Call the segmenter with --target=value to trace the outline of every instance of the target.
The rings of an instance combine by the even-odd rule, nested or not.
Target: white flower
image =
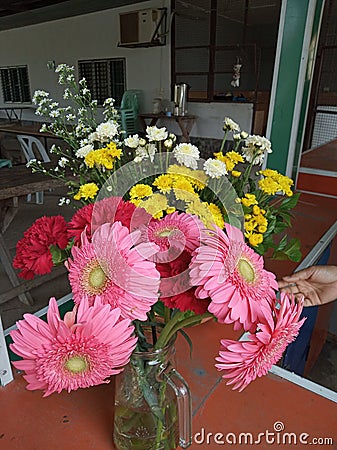
[[[64,168],[69,161],[66,157],[61,157],[58,162],[58,165],[63,168]]]
[[[47,125],[44,123],[41,125],[40,132],[46,132],[47,130]]]
[[[82,93],[84,95],[86,95],[90,93],[90,90],[87,88],[83,88]]]
[[[205,161],[204,166],[204,170],[206,174],[212,178],[219,178],[222,176],[227,174],[226,166],[225,163],[219,160],[210,158]]]
[[[246,131],[241,131],[241,133],[240,134],[242,139],[246,139],[249,135]]]
[[[256,135],[250,135],[245,142],[245,146],[241,149],[247,161],[256,165],[260,165],[263,163],[266,153],[271,153],[272,151],[271,146],[271,142],[267,138]]]
[[[145,146],[146,144],[146,140],[144,138],[140,138],[139,141],[139,145],[141,146]]]
[[[155,153],[157,149],[155,144],[150,143],[145,146],[138,146],[135,151],[136,155],[135,159],[134,160],[135,162],[139,162],[145,159],[150,159],[151,162],[153,162]]]
[[[197,169],[197,161],[199,160],[200,154],[200,153],[197,147],[189,143],[182,143],[178,145],[177,145],[173,151],[174,154],[176,158],[179,163],[184,165],[193,169]]]
[[[118,132],[118,128],[117,124],[113,121],[109,121],[99,124],[96,129],[97,139],[101,142],[103,142],[112,139]]]
[[[127,147],[132,148],[137,148],[139,144],[139,138],[138,134],[137,134],[130,136],[124,140],[124,143]]]
[[[49,117],[56,118],[60,116],[60,111],[58,110],[53,110],[55,111],[51,111],[49,115],[51,116]]]
[[[233,138],[236,142],[236,140],[241,140],[241,133],[235,133],[233,134]]]
[[[164,145],[167,149],[171,149],[173,145],[173,143],[172,139],[167,139],[164,141]]]
[[[224,131],[236,131],[240,132],[240,126],[235,122],[231,119],[227,117],[224,118],[224,123],[223,127]]]
[[[35,163],[36,163],[37,160],[36,159],[32,159],[30,160],[26,163],[26,167],[28,168]]]
[[[74,120],[76,118],[74,114],[68,114],[67,116],[66,114],[66,119],[69,121]]]
[[[167,139],[168,135],[168,133],[165,127],[161,128],[157,128],[156,126],[150,127],[151,126],[147,126],[146,131],[149,141],[161,141]]]
[[[88,141],[91,142],[91,143],[99,140],[98,135],[98,134],[96,131],[92,133],[88,136]]]
[[[76,151],[76,156],[80,158],[85,158],[93,149],[94,151],[94,146],[92,144],[89,144],[85,145]]]
[[[64,197],[60,198],[59,201],[58,206],[63,206],[65,204],[69,205],[68,204],[70,203],[70,199],[68,199]]]

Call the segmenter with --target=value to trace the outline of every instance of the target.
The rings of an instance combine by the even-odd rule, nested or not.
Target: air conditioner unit
[[[160,8],[158,9],[147,9],[120,14],[120,41],[119,46],[127,46],[131,47],[144,46],[165,45],[166,12],[166,8]]]

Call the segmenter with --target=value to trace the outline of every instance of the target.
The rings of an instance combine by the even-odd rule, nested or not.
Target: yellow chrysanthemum
[[[78,191],[74,196],[75,201],[76,200],[80,200],[82,198],[86,200],[91,199],[93,199],[96,195],[99,189],[97,185],[95,183],[91,182],[92,183],[87,183],[81,186],[80,187]]]
[[[244,222],[244,227],[247,232],[250,232],[256,229],[257,225],[256,221],[253,219],[249,220],[248,220]]]
[[[270,169],[266,169],[259,172],[261,174],[265,177],[257,182],[262,191],[270,195],[274,195],[278,192],[282,192],[288,196],[292,196],[294,192],[290,189],[293,185],[293,180],[290,178],[277,172],[278,171]]]
[[[239,171],[234,170],[231,172],[232,176],[233,176],[237,178],[241,176],[241,172]]]
[[[190,214],[197,215],[207,228],[211,228],[214,223],[214,218],[211,212],[208,204],[206,203],[201,202],[199,198],[197,198],[192,202],[188,203],[186,208],[186,212]]]
[[[96,152],[97,151],[93,150],[86,155],[84,159],[85,163],[89,168],[93,168],[96,162]]]
[[[114,142],[110,142],[107,146],[106,148],[108,151],[110,155],[111,156],[120,159],[122,152],[122,150],[118,148],[117,149],[117,144]]]
[[[243,156],[239,153],[235,151],[230,151],[226,153],[225,156],[226,157],[232,161],[235,165],[239,163],[243,163],[244,161],[244,160]]]
[[[173,189],[175,196],[178,200],[185,200],[186,198],[186,194],[189,193],[196,195],[192,185],[188,180],[182,177],[180,177],[180,178],[173,182]]]
[[[222,214],[220,209],[216,204],[210,203],[209,202],[208,207],[213,217],[214,221],[214,222],[219,228],[223,229],[225,225],[225,222]]]
[[[163,195],[158,193],[156,193],[152,195],[147,199],[142,201],[140,205],[143,208],[153,217],[157,219],[161,218],[163,215],[163,213],[169,206],[167,202],[167,198]]]
[[[169,214],[171,214],[175,212],[176,210],[176,208],[171,206],[168,206],[167,210],[166,208],[166,213]]]
[[[258,203],[255,195],[253,194],[247,193],[241,200],[241,202],[244,206],[249,207],[253,205],[257,205]]]
[[[144,184],[137,184],[130,189],[130,195],[131,199],[142,199],[145,197],[147,197],[153,194],[153,191],[151,186]]]
[[[221,152],[216,152],[214,153],[213,154],[214,158],[223,162],[226,164],[227,157],[226,159],[225,155]]]
[[[263,241],[263,235],[259,233],[249,232],[251,233],[245,233],[246,239],[247,237],[249,242],[251,246],[256,246],[262,243]]]
[[[263,192],[269,195],[275,195],[279,190],[280,192],[280,187],[278,183],[271,178],[267,177],[269,178],[264,178],[258,181],[258,185],[262,192]]]
[[[174,181],[172,176],[168,174],[163,174],[156,178],[152,184],[156,187],[163,193],[168,193],[170,192]]]

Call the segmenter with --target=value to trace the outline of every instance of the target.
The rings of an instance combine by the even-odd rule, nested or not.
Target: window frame
[[[28,65],[20,65],[14,66],[0,66],[0,74],[1,86],[3,98],[3,102],[6,104],[31,104],[32,102],[30,82],[29,75]],[[16,79],[13,78],[16,76]],[[4,78],[8,78],[5,80]]]
[[[126,89],[126,57],[116,57],[114,58],[84,59],[78,60],[77,64],[78,70],[78,75],[79,79],[86,78],[88,88],[91,92],[92,98],[98,100],[98,106],[102,107],[103,103],[106,98],[110,97],[115,99],[115,106],[119,107],[123,94]],[[116,75],[116,68],[113,63],[122,63],[122,81],[115,81]],[[86,70],[91,70],[91,76],[85,75],[84,65],[92,66]],[[106,66],[104,74],[99,68],[99,65]],[[106,86],[102,86],[103,78],[106,76],[107,82]],[[80,66],[83,65],[83,70]],[[118,83],[120,86],[118,89]],[[106,91],[104,94],[104,88]]]

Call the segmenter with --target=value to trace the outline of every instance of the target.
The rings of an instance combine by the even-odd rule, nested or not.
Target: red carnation
[[[68,234],[69,238],[74,238],[75,245],[81,242],[81,234],[86,227],[86,234],[89,241],[94,230],[104,223],[112,223],[119,221],[131,231],[139,227],[140,224],[147,224],[149,221],[151,216],[148,215],[144,209],[138,208],[127,200],[126,202],[120,197],[109,197],[92,204],[86,205],[75,213],[68,225]]]
[[[167,263],[157,263],[156,268],[160,272],[161,278],[160,290],[161,292],[161,299],[166,306],[170,308],[176,308],[182,311],[192,311],[196,314],[204,314],[207,310],[210,300],[211,299],[200,299],[195,297],[195,287],[191,287],[189,275],[189,266],[191,259],[191,253],[184,251],[174,260]]]
[[[22,271],[19,274],[20,277],[28,280],[34,278],[34,275],[42,275],[50,272],[53,266],[52,256],[50,250],[51,245],[56,246],[63,250],[68,246],[67,228],[67,224],[64,217],[60,216],[42,217],[36,220],[31,227],[24,232],[24,237],[16,244],[16,254],[13,261],[13,267]]]

